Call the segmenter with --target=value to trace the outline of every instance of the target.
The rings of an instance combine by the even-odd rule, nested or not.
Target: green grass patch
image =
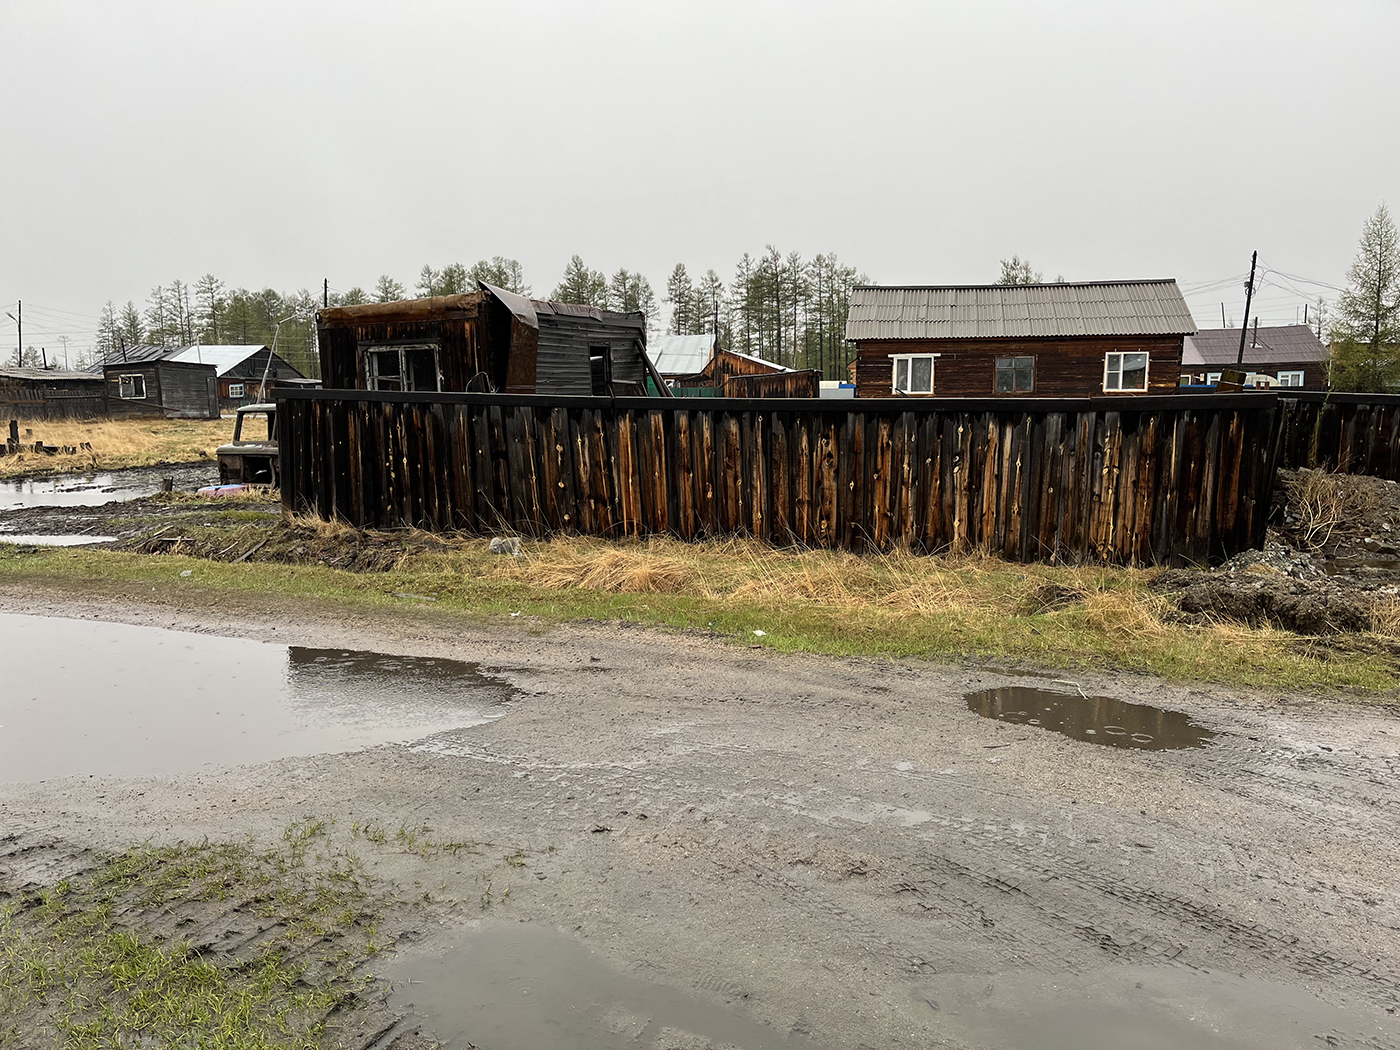
[[[1313,688],[1385,691],[1397,686],[1397,664],[1388,640],[1354,636],[1342,642],[1306,639],[1281,631],[1227,624],[1195,625],[1173,622],[1167,600],[1150,589],[1151,571],[1015,564],[979,557],[861,556],[829,551],[784,551],[745,541],[707,544],[566,539],[527,545],[523,558],[490,555],[483,540],[448,538],[416,547],[413,533],[394,538],[387,572],[350,572],[319,564],[355,533],[333,526],[284,528],[267,550],[288,561],[226,562],[169,555],[141,555],[104,551],[40,550],[29,554],[0,544],[0,580],[184,595],[201,603],[216,594],[269,595],[320,605],[328,612],[418,608],[530,630],[567,621],[613,621],[705,633],[781,651],[846,656],[991,661],[1061,672],[1089,668],[1140,672],[1171,679],[1293,690]],[[1070,601],[1048,605],[1038,598],[1048,587],[1073,595]]]
[[[246,842],[132,848],[82,877],[8,900],[0,909],[0,1047],[56,1046],[75,1049],[142,1046],[218,1048],[222,1050],[308,1050],[323,1045],[330,1012],[361,994],[368,979],[356,975],[356,965],[380,949],[376,939],[385,899],[354,855],[331,850],[323,841],[324,823],[294,823],[278,846],[261,850]],[[252,933],[222,944],[224,931],[235,926]],[[311,849],[325,849],[309,861]]]

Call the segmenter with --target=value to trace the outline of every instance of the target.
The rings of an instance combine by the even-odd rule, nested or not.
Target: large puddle
[[[391,1006],[408,1013],[451,1050],[614,1050],[621,1047],[741,1048],[750,1050],[818,1050],[823,1046],[804,1033],[781,1031],[742,1014],[681,991],[632,976],[568,935],[535,924],[483,921],[433,945],[410,949],[394,958],[382,975],[396,983]]]
[[[1359,1003],[1345,1009],[1322,1002],[1303,989],[1234,974],[1169,967],[1138,966],[1062,975],[1013,974],[992,976],[950,975],[927,982],[915,989],[915,1009],[958,1045],[994,1047],[1004,1050],[1274,1050],[1290,1048],[1393,1046],[1394,1018]]]
[[[172,477],[176,491],[191,491],[218,476],[216,466],[203,464],[180,464],[171,466],[0,482],[0,512],[31,507],[57,507],[98,506],[114,501],[123,501],[152,495],[160,491],[163,477]]]
[[[9,655],[0,692],[0,782],[27,782],[74,775],[159,775],[262,762],[289,756],[346,751],[393,741],[405,742],[501,717],[512,687],[467,662],[326,649],[312,649],[94,621],[0,614],[0,636]]]
[[[1198,747],[1213,739],[1217,734],[1194,723],[1182,713],[1107,697],[1090,697],[1022,686],[1010,686],[973,692],[967,696],[968,708],[982,717],[1049,729],[1074,739],[1117,747],[1158,750]]]

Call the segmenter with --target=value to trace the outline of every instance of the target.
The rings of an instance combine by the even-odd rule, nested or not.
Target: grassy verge
[[[491,555],[484,540],[404,534],[363,535],[331,524],[187,528],[171,554],[0,548],[0,582],[49,581],[141,591],[182,589],[194,602],[215,593],[270,594],[364,611],[426,605],[438,613],[529,625],[574,621],[616,621],[703,632],[777,650],[835,655],[994,661],[1057,670],[1096,668],[1143,672],[1171,679],[1288,689],[1341,688],[1382,691],[1398,685],[1392,641],[1374,635],[1327,641],[1230,624],[1197,625],[1175,622],[1168,600],[1150,589],[1151,571],[1018,565],[981,557],[865,556],[823,551],[783,551],[746,541],[691,544],[659,539],[635,542],[564,538],[524,546],[521,557]],[[254,549],[262,560],[232,561]],[[198,549],[206,557],[185,557],[178,552]],[[333,568],[351,562],[363,572]]]
[[[76,454],[47,455],[30,451],[13,456],[0,457],[0,478],[40,474],[71,473],[95,469],[106,470],[169,463],[188,462],[212,456],[216,448],[232,439],[233,419],[209,420],[159,420],[49,421],[21,421],[21,436],[24,441],[24,430],[33,431],[28,443],[39,440],[51,445],[78,447],[85,443],[91,444],[91,451],[84,450]]]
[[[0,1047],[50,1045],[77,1048],[127,1046],[195,1046],[250,1050],[305,1050],[322,1045],[331,1011],[356,999],[368,980],[356,974],[360,963],[379,949],[376,940],[384,900],[356,857],[343,850],[308,860],[308,852],[326,825],[314,822],[291,825],[279,846],[261,850],[246,842],[133,848],[84,875],[7,901],[0,909]],[[252,927],[251,937],[228,938],[229,926]]]

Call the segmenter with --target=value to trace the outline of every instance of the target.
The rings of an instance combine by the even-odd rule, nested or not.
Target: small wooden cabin
[[[1184,337],[1197,331],[1193,318],[1174,280],[1017,285],[858,287],[852,293],[845,337],[856,346],[856,397],[1075,397],[1172,393],[1178,385]]]
[[[1330,356],[1328,349],[1308,325],[1295,325],[1262,327],[1257,325],[1244,333],[1243,370],[1256,378],[1255,386],[1280,387],[1322,390],[1328,388]],[[1238,368],[1241,331],[1238,327],[1202,330],[1186,337],[1183,351],[1180,381],[1182,385],[1215,386],[1224,370]]]
[[[144,360],[108,363],[102,367],[107,390],[108,414],[114,418],[133,416],[163,415],[167,418],[218,419],[221,414],[215,365],[156,358]]]
[[[52,368],[0,367],[0,420],[21,419],[99,418],[106,414],[105,386],[102,377],[91,373]]]
[[[818,370],[796,370],[754,356],[720,348],[714,335],[659,336],[648,348],[652,363],[674,391],[689,396],[709,396],[743,398],[766,397],[818,397],[820,376]]]
[[[647,394],[650,378],[662,394],[667,392],[646,354],[645,315],[530,299],[484,283],[478,292],[414,300],[323,309],[318,314],[318,336],[324,388],[427,392],[458,391],[620,396]]]

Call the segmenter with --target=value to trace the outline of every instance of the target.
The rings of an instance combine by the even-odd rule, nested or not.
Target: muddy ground
[[[607,627],[476,627],[427,611],[323,621],[278,598],[161,596],[159,606],[117,596],[0,591],[0,611],[103,619],[291,643],[477,660],[519,690],[506,718],[423,741],[180,777],[70,780],[0,787],[0,872],[9,883],[51,880],[93,864],[93,854],[143,841],[277,839],[291,821],[333,818],[341,831],[368,820],[387,828],[428,826],[441,839],[487,841],[526,851],[526,864],[379,849],[366,855],[372,870],[411,897],[431,888],[434,904],[394,922],[411,937],[481,913],[482,877],[496,879],[491,915],[559,929],[650,980],[681,988],[824,1047],[988,1046],[960,1029],[946,1004],[969,987],[1044,987],[1069,975],[1099,987],[1141,973],[1242,975],[1296,988],[1351,1011],[1392,1018],[1400,1002],[1400,794],[1400,718],[1383,706],[1172,685],[1124,674],[1080,675],[1083,690],[1182,711],[1219,735],[1203,749],[1155,751],[1108,748],[973,714],[964,696],[987,687],[1035,684],[1035,679],[951,666],[791,657],[675,634]],[[1298,1045],[1400,1046],[1394,1037],[1357,1023],[1301,1033]],[[383,1025],[367,1025],[357,1046],[383,1045]]]

